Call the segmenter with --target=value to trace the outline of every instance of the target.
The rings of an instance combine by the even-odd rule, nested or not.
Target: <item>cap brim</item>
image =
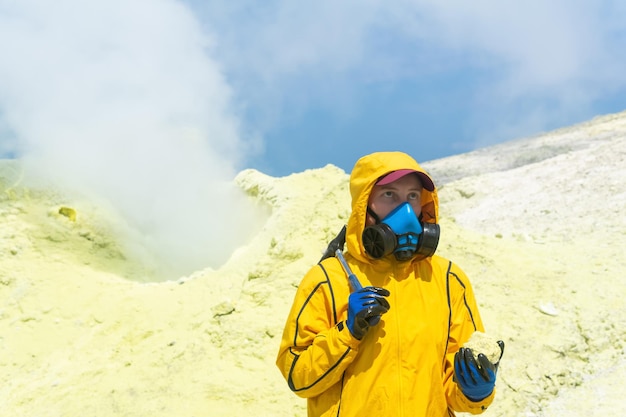
[[[409,169],[400,169],[402,170],[397,170],[390,173],[381,178],[375,185],[386,185],[395,181],[409,174],[417,174],[421,182],[423,187],[427,190],[432,192],[434,189],[434,185],[432,181],[428,175],[422,172]]]

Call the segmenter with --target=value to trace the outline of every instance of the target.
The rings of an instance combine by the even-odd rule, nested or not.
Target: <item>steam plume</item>
[[[171,274],[189,273],[197,268],[220,265],[253,228],[256,220],[245,200],[231,182],[245,153],[239,125],[232,106],[230,89],[210,55],[211,42],[191,13],[180,3],[168,0],[87,2],[66,0],[58,2],[35,1],[13,2],[0,8],[0,128],[4,154],[16,153],[26,161],[27,165],[54,181],[88,190],[110,201],[138,233],[144,245],[166,264],[161,266]]]

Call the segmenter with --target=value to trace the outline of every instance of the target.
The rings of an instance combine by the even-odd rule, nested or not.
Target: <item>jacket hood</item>
[[[346,232],[346,242],[349,253],[360,261],[368,263],[374,261],[366,255],[362,240],[362,234],[365,226],[368,200],[373,187],[380,178],[394,171],[408,169],[416,171],[432,179],[424,169],[410,156],[402,152],[378,152],[360,158],[355,165],[350,176],[351,210]],[[436,187],[431,191],[423,188],[421,197],[422,207],[422,221],[426,223],[438,223],[438,200]]]

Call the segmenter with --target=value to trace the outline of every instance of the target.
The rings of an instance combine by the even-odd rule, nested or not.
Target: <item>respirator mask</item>
[[[363,244],[368,255],[376,260],[392,253],[398,261],[407,261],[414,257],[425,258],[434,254],[438,245],[440,229],[438,224],[428,223],[420,223],[410,204],[406,202],[397,207],[381,221],[374,225],[366,227],[362,235]]]

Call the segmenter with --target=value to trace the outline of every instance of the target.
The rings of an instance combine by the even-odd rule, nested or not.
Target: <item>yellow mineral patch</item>
[[[76,210],[72,208],[63,206],[59,208],[58,213],[68,218],[70,221],[75,222],[76,220]]]

